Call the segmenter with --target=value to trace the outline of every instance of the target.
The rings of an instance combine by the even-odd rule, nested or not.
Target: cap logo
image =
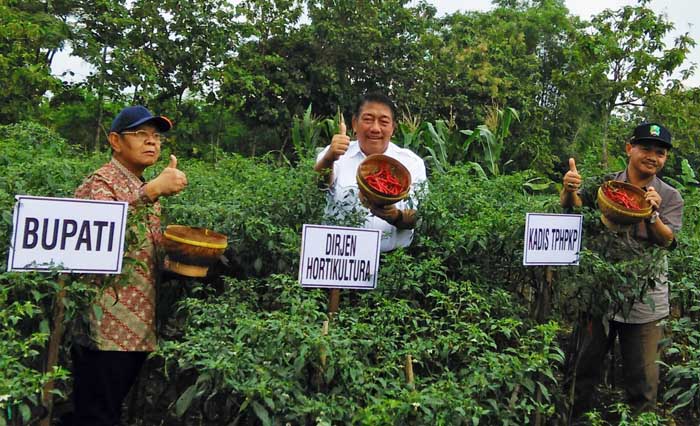
[[[656,125],[651,125],[649,131],[651,136],[660,136],[660,127]]]

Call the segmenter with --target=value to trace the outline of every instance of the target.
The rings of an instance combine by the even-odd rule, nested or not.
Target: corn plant
[[[292,123],[291,134],[291,139],[295,152],[299,158],[314,158],[322,147],[329,143],[333,135],[338,132],[338,124],[340,120],[340,114],[342,114],[339,110],[336,116],[325,119],[312,115],[312,105],[309,105],[302,116],[294,116]]]

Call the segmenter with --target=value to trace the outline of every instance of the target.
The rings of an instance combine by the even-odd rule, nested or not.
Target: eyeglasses
[[[163,142],[168,138],[160,133],[156,132],[151,133],[145,130],[138,130],[136,131],[123,131],[119,133],[122,135],[132,135],[139,139],[141,142],[145,142],[149,138],[153,139],[154,141],[159,143]]]

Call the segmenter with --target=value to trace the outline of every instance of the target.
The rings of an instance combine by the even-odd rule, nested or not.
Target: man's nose
[[[159,142],[158,138],[152,133],[147,133],[145,140],[146,143],[155,144]]]

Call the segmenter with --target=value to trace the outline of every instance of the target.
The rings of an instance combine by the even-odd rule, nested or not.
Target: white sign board
[[[523,265],[578,265],[582,234],[582,225],[583,219],[582,215],[566,214],[555,214],[527,213],[524,240]]]
[[[13,231],[8,261],[8,271],[39,271],[58,270],[62,272],[104,274],[121,274],[126,221],[128,206],[126,202],[23,196],[16,196],[13,220]]]
[[[299,278],[302,287],[321,288],[372,289],[376,288],[380,250],[381,230],[304,224],[303,228]]]

